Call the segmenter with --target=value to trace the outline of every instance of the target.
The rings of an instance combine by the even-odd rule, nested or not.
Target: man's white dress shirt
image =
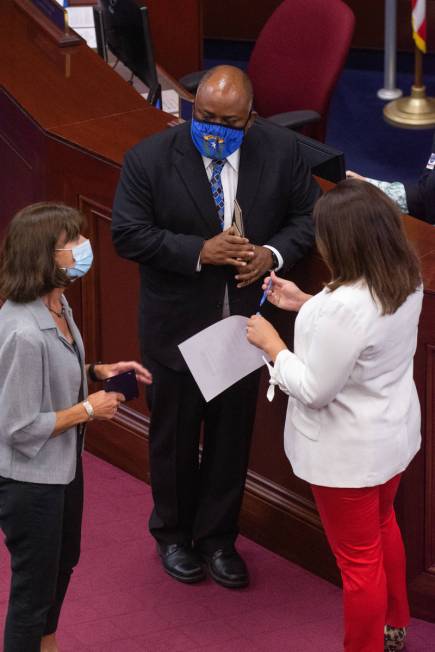
[[[221,173],[221,180],[224,197],[224,230],[228,229],[232,224],[234,211],[234,203],[236,198],[238,181],[238,175],[240,159],[240,149],[238,149],[227,157]],[[207,176],[210,183],[213,171],[213,159],[208,157],[202,156]],[[228,287],[226,287],[223,305],[223,318],[230,316],[228,293]],[[265,246],[275,253],[279,263],[275,270],[279,270],[283,264],[282,256],[276,248],[266,245]],[[198,259],[197,272],[201,271],[201,263]]]
[[[238,149],[227,157],[221,173],[221,179],[224,197],[224,229],[228,229],[232,223],[234,211],[234,204],[236,197],[237,191],[240,156],[240,149]],[[203,156],[203,160],[209,182],[211,179],[213,168],[212,163],[213,159]],[[275,253],[279,263],[275,271],[279,270],[283,264],[283,258],[277,249],[271,246],[264,245]],[[241,207],[242,211],[243,214],[243,207]]]

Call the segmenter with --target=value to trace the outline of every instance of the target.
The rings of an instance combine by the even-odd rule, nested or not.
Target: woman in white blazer
[[[345,627],[344,648],[347,652],[377,652],[403,649],[409,619],[403,542],[395,517],[393,503],[402,473],[420,448],[420,409],[413,377],[413,362],[423,295],[418,261],[405,236],[397,208],[381,191],[365,182],[349,180],[340,183],[317,202],[315,212],[317,246],[331,273],[331,281],[315,296],[306,295],[296,285],[273,274],[269,301],[283,309],[299,311],[295,324],[294,353],[289,350],[272,325],[260,316],[253,316],[248,324],[248,339],[271,357],[269,397],[271,401],[276,384],[289,396],[284,438],[286,452],[295,474],[310,483],[327,537],[342,575],[344,594]]]

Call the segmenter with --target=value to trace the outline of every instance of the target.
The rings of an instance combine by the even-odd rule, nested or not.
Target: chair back
[[[334,88],[345,62],[352,38],[355,20],[353,12],[342,0],[284,0],[277,8],[265,24],[257,40],[248,65],[248,73],[254,87],[255,107],[260,115],[266,117],[275,114],[294,110],[309,109],[317,111],[322,117],[322,122],[316,125],[315,135],[311,130],[310,134],[323,141],[329,103]]]

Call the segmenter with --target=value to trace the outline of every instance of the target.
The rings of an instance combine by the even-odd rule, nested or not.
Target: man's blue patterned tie
[[[227,159],[212,159],[212,174],[210,182],[213,198],[215,203],[222,230],[224,229],[224,196],[221,178],[221,173]]]

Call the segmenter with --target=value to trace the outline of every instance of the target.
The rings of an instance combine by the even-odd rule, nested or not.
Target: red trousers
[[[344,596],[344,617],[345,629],[344,652],[384,652],[383,634],[384,625],[388,624],[394,627],[406,627],[409,622],[409,610],[406,587],[406,563],[403,542],[396,519],[393,504],[400,480],[399,474],[381,486],[362,488],[335,488],[312,485],[312,489],[325,531],[342,576]]]

